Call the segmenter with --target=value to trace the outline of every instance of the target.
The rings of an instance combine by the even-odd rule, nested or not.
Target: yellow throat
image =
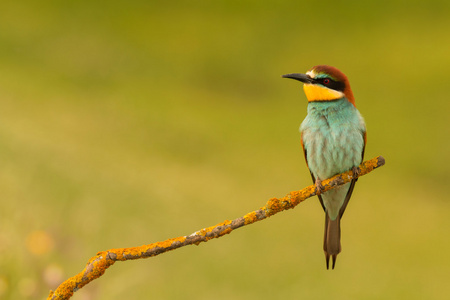
[[[344,93],[314,84],[304,84],[303,87],[304,91],[309,102],[316,101],[329,101],[339,99],[343,97],[344,97]]]

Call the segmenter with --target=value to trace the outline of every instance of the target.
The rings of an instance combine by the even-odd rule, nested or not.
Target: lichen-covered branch
[[[356,171],[352,170],[322,181],[323,190],[319,191],[314,184],[299,191],[295,191],[291,192],[282,198],[273,198],[268,201],[266,205],[255,211],[249,213],[244,216],[231,221],[227,220],[216,225],[196,231],[190,235],[173,238],[164,241],[138,247],[111,249],[106,251],[98,252],[96,256],[90,259],[83,271],[63,282],[55,291],[51,291],[47,299],[68,299],[78,290],[93,280],[99,277],[112,265],[117,261],[123,261],[151,257],[188,245],[197,244],[228,234],[234,230],[243,226],[248,225],[267,218],[282,211],[293,208],[306,199],[324,192],[351,181],[353,179],[367,174],[373,170],[385,164],[385,160],[382,156],[378,156],[361,164]]]

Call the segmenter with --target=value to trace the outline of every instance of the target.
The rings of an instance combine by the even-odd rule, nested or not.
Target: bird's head
[[[334,67],[326,65],[317,65],[305,73],[307,74],[302,74],[296,73],[283,75],[282,77],[298,80],[304,83],[304,91],[309,102],[320,101],[331,101],[343,98],[344,97],[355,106],[354,98],[348,79],[341,71]]]

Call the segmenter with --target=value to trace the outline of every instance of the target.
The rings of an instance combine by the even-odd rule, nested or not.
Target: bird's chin
[[[313,84],[304,84],[303,88],[307,98],[309,102],[316,101],[330,101],[339,99],[344,97],[344,93],[331,89],[317,85]]]

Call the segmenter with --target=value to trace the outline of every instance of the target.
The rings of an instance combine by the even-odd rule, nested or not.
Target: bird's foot
[[[324,190],[324,188],[322,184],[322,179],[321,181],[318,177],[315,182],[316,192],[316,194],[322,194]]]
[[[360,175],[361,171],[359,167],[353,167],[352,169],[353,177],[355,178]]]

